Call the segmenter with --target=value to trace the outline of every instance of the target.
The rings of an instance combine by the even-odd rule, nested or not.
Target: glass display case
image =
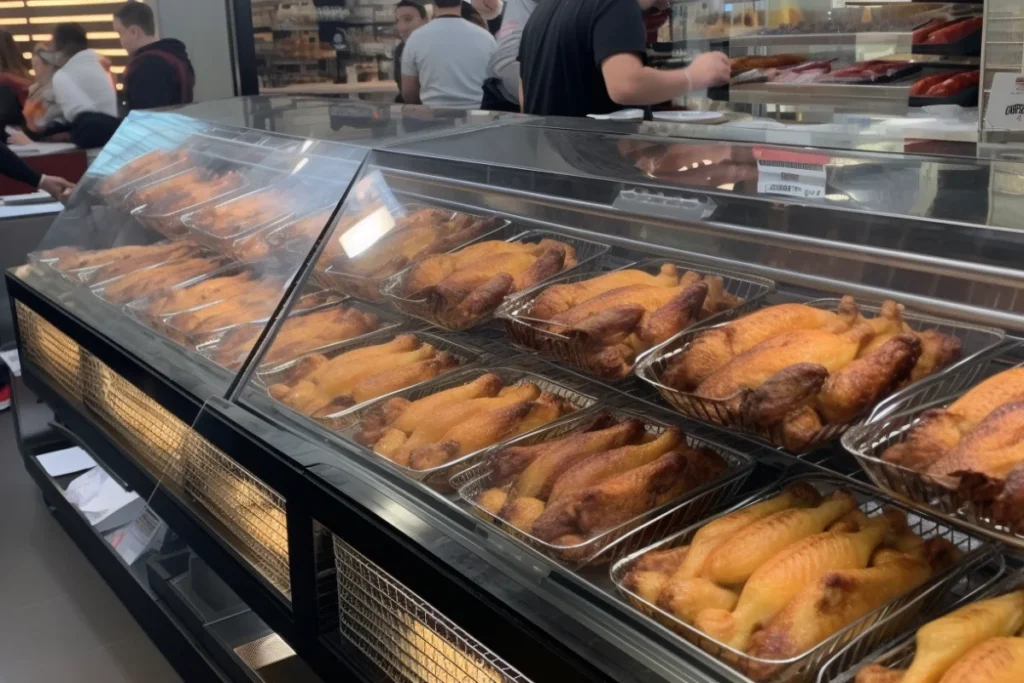
[[[591,123],[513,118],[387,142],[376,149],[289,136],[285,116],[274,134],[172,113],[130,118],[31,261],[7,274],[27,382],[115,473],[140,494],[271,629],[324,680],[697,682],[812,681],[825,666],[909,633],[919,616],[945,611],[1020,563],[1007,550],[1024,546],[1015,525],[901,490],[867,464],[857,445],[882,417],[943,405],[1016,362],[1013,349],[1024,327],[1021,224],[1015,201],[1022,167],[1009,161],[663,138],[642,127],[596,129]],[[819,532],[851,543],[798,586],[764,568]],[[685,558],[734,523],[748,541],[722,549],[718,570],[688,567]],[[814,612],[814,598],[847,573],[854,588],[834,620]],[[759,519],[783,512],[803,528],[765,548]],[[202,271],[163,277],[157,249],[182,250]],[[744,605],[764,593],[780,596],[751,622]],[[734,635],[714,619],[737,621]]]

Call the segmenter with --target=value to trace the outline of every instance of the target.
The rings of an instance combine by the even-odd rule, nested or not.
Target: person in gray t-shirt
[[[536,0],[507,0],[500,30],[498,31],[496,48],[487,66],[487,76],[488,82],[485,86],[484,108],[500,109],[499,102],[492,101],[496,96],[504,99],[508,109],[519,111],[518,89],[519,79],[519,70],[518,55],[522,33],[527,21],[537,5]]]
[[[461,18],[462,0],[435,0],[436,16],[431,22],[415,31],[408,40],[402,55],[402,96],[408,104],[420,103],[434,108],[477,109],[480,105],[488,61],[495,48],[495,40],[487,31]]]

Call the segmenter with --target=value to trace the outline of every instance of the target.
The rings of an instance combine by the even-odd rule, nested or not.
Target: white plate
[[[718,112],[700,111],[665,111],[663,112],[654,112],[653,115],[654,120],[677,122],[693,122],[713,120],[723,118],[724,115]]]
[[[639,121],[643,120],[644,113],[642,109],[633,108],[613,112],[609,114],[588,114],[588,117],[597,120],[628,121]]]

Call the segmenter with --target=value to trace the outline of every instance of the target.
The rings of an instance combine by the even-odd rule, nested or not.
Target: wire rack
[[[1024,582],[1024,571],[1019,570],[999,580],[1005,569],[1005,562],[1001,556],[996,555],[986,564],[980,565],[967,575],[943,603],[923,613],[918,613],[911,631],[898,634],[886,639],[876,639],[870,648],[867,641],[858,640],[852,643],[828,662],[819,674],[818,683],[853,683],[857,674],[863,667],[873,663],[895,669],[908,667],[916,652],[915,643],[916,629],[923,625],[971,602],[997,597],[1020,587]]]
[[[158,481],[169,481],[178,485],[182,484],[181,447],[190,431],[188,426],[135,386],[92,355],[88,354],[84,402],[88,409],[127,440],[131,448],[131,455]]]
[[[406,270],[387,279],[382,285],[381,292],[392,304],[402,312],[447,330],[462,331],[486,322],[492,319],[495,308],[470,319],[454,319],[451,309],[444,309],[444,301],[436,302],[427,298],[415,299],[402,296],[405,279],[410,271]],[[517,233],[517,228],[510,223],[498,235],[492,234],[487,236],[488,240],[502,239],[511,243],[516,241],[532,243],[547,239],[555,240],[568,245],[574,248],[577,262],[575,266],[563,270],[560,274],[589,272],[590,273],[600,269],[602,257],[611,249],[608,245],[567,236],[554,232],[538,230]],[[537,286],[542,286],[552,280],[557,274],[541,281]],[[470,244],[474,244],[484,240],[477,240]]]
[[[411,402],[439,392],[471,382],[484,374],[498,375],[505,387],[529,382],[535,384],[543,392],[550,392],[570,403],[575,410],[573,415],[591,408],[596,404],[596,399],[580,390],[527,370],[513,367],[487,367],[455,371],[413,388],[397,392],[350,411],[334,419],[331,426],[344,438],[396,469],[406,476],[436,491],[447,494],[455,492],[451,482],[454,476],[477,463],[489,447],[472,452],[439,466],[422,470],[397,464],[359,443],[355,437],[360,428],[363,419],[381,407],[390,399],[403,398]],[[563,417],[550,424],[557,424],[568,418]],[[504,445],[507,439],[495,445]]]
[[[788,479],[753,496],[736,507],[685,529],[618,561],[611,569],[611,580],[629,603],[657,623],[664,625],[679,637],[680,644],[694,646],[724,662],[750,681],[778,683],[808,683],[831,657],[857,638],[862,637],[873,642],[872,647],[882,640],[902,631],[917,614],[929,609],[980,563],[989,562],[996,553],[993,547],[979,539],[918,513],[910,507],[881,495],[873,488],[844,478],[816,475],[806,475]],[[758,658],[720,643],[629,589],[624,581],[635,561],[648,552],[665,550],[689,544],[698,530],[706,524],[727,514],[778,495],[784,487],[798,481],[808,482],[825,495],[842,488],[854,494],[862,512],[869,516],[881,515],[888,507],[907,512],[910,530],[923,539],[945,538],[965,554],[960,561],[928,582],[849,624],[808,651],[785,660]]]
[[[591,422],[596,414],[589,412],[565,420],[527,435],[487,449],[476,458],[478,464],[452,477],[451,484],[458,492],[462,500],[473,508],[477,515],[491,522],[504,533],[572,569],[577,569],[596,562],[611,562],[648,545],[673,530],[696,521],[731,500],[742,487],[753,470],[754,460],[749,456],[716,441],[685,435],[685,444],[692,449],[707,448],[720,455],[726,461],[727,471],[712,481],[697,487],[658,507],[576,544],[562,545],[543,541],[512,526],[477,503],[479,495],[492,487],[488,456],[502,449],[515,446],[527,446],[563,436]],[[648,435],[657,436],[669,429],[669,424],[640,413],[622,410],[606,410],[618,420],[634,418],[643,420]],[[502,488],[507,492],[514,482],[509,482]]]
[[[960,383],[946,383],[943,377],[937,376],[914,392],[909,393],[874,414],[868,422],[849,431],[842,439],[842,445],[856,460],[876,485],[896,495],[962,520],[976,531],[996,538],[1018,548],[1024,548],[1024,535],[1013,530],[1006,520],[1002,519],[994,503],[995,495],[979,500],[971,497],[958,486],[956,481],[937,478],[885,460],[882,456],[888,448],[904,441],[912,427],[917,424],[925,410],[947,406],[966,391],[967,387]]]
[[[332,264],[327,264],[326,268],[314,268],[310,278],[327,289],[331,289],[361,299],[375,303],[387,303],[387,298],[381,290],[388,278],[404,271],[415,262],[409,262],[406,267],[397,273],[382,277],[372,276],[362,276],[345,272],[337,268]],[[500,235],[502,231],[507,230],[511,222],[506,220],[500,222],[494,226],[487,225],[483,216],[472,216],[481,221],[480,229],[485,232],[453,247],[448,253],[463,248],[468,244],[479,240],[490,239],[492,235]],[[453,218],[458,212],[452,212]]]
[[[720,399],[707,398],[673,388],[662,381],[665,372],[673,359],[686,351],[687,347],[707,328],[700,328],[688,332],[661,346],[638,363],[636,375],[657,389],[665,401],[678,411],[692,418],[756,436],[774,446],[786,448],[798,453],[811,451],[837,438],[868,415],[867,412],[846,423],[827,423],[804,443],[796,444],[789,442],[780,423],[764,425],[750,419],[745,408],[745,398],[749,392],[745,391]],[[977,379],[1000,352],[1006,334],[1000,330],[905,312],[902,318],[914,330],[933,330],[960,338],[964,358],[938,374],[952,386],[967,386]],[[835,310],[840,303],[840,299],[829,298],[807,301],[806,305],[825,310]],[[881,309],[878,305],[860,303],[861,312],[878,315]],[[898,400],[917,385],[894,394],[875,409],[881,409],[889,402]]]
[[[58,387],[69,397],[82,401],[84,389],[83,372],[83,351],[78,344],[20,301],[15,300],[15,313],[21,340],[21,352],[25,354],[26,359],[47,374]]]
[[[290,598],[289,550],[285,498],[214,446],[190,430],[181,448],[183,470],[184,490],[200,505],[208,511],[243,543],[245,548],[238,548],[252,565],[276,588],[286,597]]]
[[[432,606],[420,598],[337,536],[333,536],[339,601],[339,627],[341,634],[378,665],[391,680],[412,683],[530,683],[527,678]]]
[[[593,278],[595,274],[578,272],[551,279],[544,285],[532,288],[505,301],[497,310],[495,315],[504,322],[508,336],[517,347],[541,353],[560,362],[566,363],[588,374],[596,374],[587,358],[592,351],[587,345],[560,332],[551,330],[549,321],[532,318],[530,314],[535,302],[544,289],[553,285],[571,284]],[[626,265],[617,270],[636,269],[656,275],[663,264],[674,264],[682,272],[693,271],[703,275],[716,275],[722,277],[724,290],[744,300],[739,306],[705,319],[703,325],[731,318],[754,309],[759,301],[776,289],[773,281],[749,275],[717,270],[705,264],[669,259],[650,259]],[[625,375],[600,377],[604,381],[622,380],[629,375],[628,371]],[[649,349],[636,358],[634,365],[654,350]]]

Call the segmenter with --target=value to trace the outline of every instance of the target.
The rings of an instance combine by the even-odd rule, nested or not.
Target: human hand
[[[65,179],[60,177],[44,175],[41,180],[39,188],[49,194],[55,199],[65,204],[77,185]]]
[[[692,90],[703,90],[709,87],[726,83],[731,79],[731,65],[728,57],[723,52],[709,52],[700,55],[694,59],[686,70]]]
[[[11,127],[7,127],[6,132],[8,136],[8,145],[28,145],[32,143],[32,140],[20,129]]]

